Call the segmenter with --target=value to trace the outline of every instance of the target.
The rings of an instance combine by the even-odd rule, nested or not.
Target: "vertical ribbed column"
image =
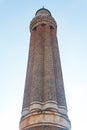
[[[52,48],[51,39],[50,30],[50,26],[49,25],[45,25],[45,31],[44,40],[45,38],[44,47],[44,101],[56,101],[56,93],[55,78],[54,72],[53,59],[53,55]]]
[[[34,31],[31,32],[30,40],[30,44],[29,55],[27,67],[26,78],[25,83],[24,96],[22,110],[22,116],[24,116],[29,113],[30,98],[31,96],[30,97],[31,90],[32,76],[33,65],[34,59],[34,55],[35,45],[36,39],[35,41],[36,37],[36,32]]]
[[[32,73],[32,81],[31,85],[32,87],[31,91],[30,96],[31,103],[35,102],[38,101],[36,102],[41,102],[42,100],[42,98],[43,94],[42,96],[43,82],[43,45],[41,33],[42,31],[41,30],[41,26],[37,27],[35,34],[36,32],[36,38],[32,37],[35,39],[35,43],[34,56],[33,66],[32,70],[33,68]]]
[[[55,29],[51,29],[51,37],[52,47],[53,55],[54,69],[55,75],[56,89],[57,100],[58,106],[65,106],[67,109],[66,103],[65,94],[63,80],[62,71],[61,67],[60,56],[59,52],[58,43],[56,35],[56,30]]]

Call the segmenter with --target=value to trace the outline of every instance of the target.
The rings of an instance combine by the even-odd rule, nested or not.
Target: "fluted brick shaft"
[[[31,36],[30,37],[30,45],[29,56],[28,61],[26,78],[25,83],[24,97],[23,102],[21,119],[20,124],[20,130],[47,130],[70,130],[70,122],[68,118],[66,101],[64,89],[63,78],[62,74],[60,58],[59,54],[58,43],[56,34],[57,26],[55,21],[50,12],[46,9],[43,8],[37,11],[35,16],[31,22],[30,27]]]

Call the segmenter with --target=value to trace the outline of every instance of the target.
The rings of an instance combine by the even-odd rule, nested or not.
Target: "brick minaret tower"
[[[36,13],[34,18],[33,19],[30,24],[30,30],[31,34],[30,39],[30,46],[28,63],[27,70],[25,85],[24,97],[23,102],[22,112],[20,124],[20,130],[70,130],[71,125],[70,124],[67,113],[67,108],[64,90],[64,87],[62,73],[60,59],[58,47],[57,37],[56,35],[57,27],[56,23],[49,10],[48,10],[44,8],[40,8]]]

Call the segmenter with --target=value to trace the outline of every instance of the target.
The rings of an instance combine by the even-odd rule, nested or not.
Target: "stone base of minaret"
[[[71,124],[70,126],[70,122],[67,115],[67,110],[62,106],[58,108],[57,104],[55,103],[57,102],[54,102],[50,101],[52,102],[48,102],[41,104],[43,103],[37,102],[35,104],[35,102],[31,104],[30,108],[23,111],[22,114],[22,118],[20,124],[20,130],[34,130],[35,127],[35,130],[36,130],[36,127],[39,130],[52,130],[50,129],[55,130],[70,130]]]
[[[37,112],[32,113],[28,115],[26,116],[28,117],[23,118],[20,123],[20,129],[23,130],[32,130],[30,129],[34,130],[34,126],[35,128],[35,130],[36,130],[36,128],[39,130],[43,130],[47,129],[45,130],[50,130],[52,126],[53,129],[51,130],[70,130],[70,121],[68,120],[69,119],[64,116],[66,115],[62,115],[62,114],[50,111],[39,111]]]

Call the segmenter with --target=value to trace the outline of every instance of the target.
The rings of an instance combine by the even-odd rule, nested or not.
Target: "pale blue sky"
[[[28,54],[29,44],[29,26],[30,22],[34,16],[36,11],[42,7],[44,4],[45,8],[49,9],[56,21],[58,26],[57,34],[59,43],[60,54],[64,81],[66,95],[69,117],[70,118],[72,125],[72,130],[78,130],[87,129],[87,118],[86,120],[87,114],[87,1],[85,0],[14,0],[16,1],[8,0],[0,0],[0,87],[0,129],[5,130],[19,130],[19,123],[21,112],[22,103],[24,86],[26,71]]]

